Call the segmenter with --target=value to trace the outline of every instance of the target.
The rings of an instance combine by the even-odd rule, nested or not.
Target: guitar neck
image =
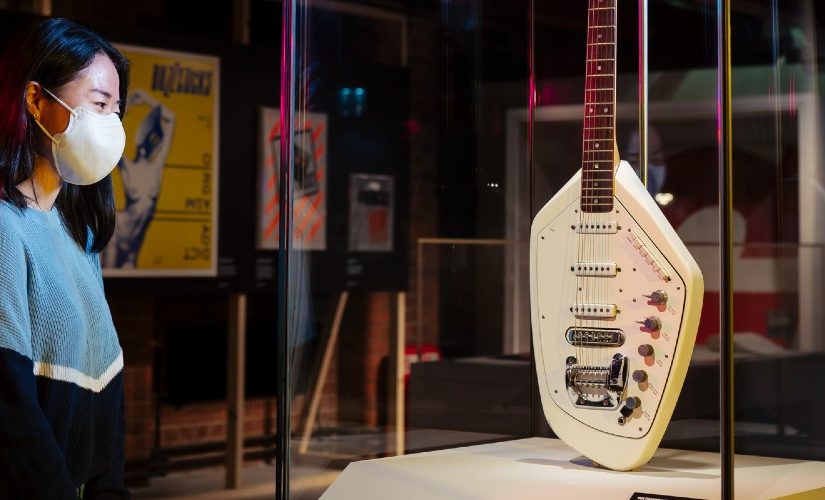
[[[589,0],[588,17],[584,106],[582,172],[581,181],[581,207],[583,212],[609,212],[613,208],[615,124],[616,40],[616,0]]]

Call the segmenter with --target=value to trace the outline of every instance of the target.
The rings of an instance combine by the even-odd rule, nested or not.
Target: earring
[[[34,119],[37,121],[39,121],[39,112],[34,112]]]

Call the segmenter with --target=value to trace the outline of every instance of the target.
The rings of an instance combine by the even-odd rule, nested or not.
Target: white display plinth
[[[719,454],[660,449],[648,464],[633,472],[617,472],[599,468],[557,439],[530,438],[519,440],[356,462],[350,464],[322,497],[326,500],[343,499],[520,499],[573,499],[628,500],[635,492],[662,495],[709,499],[720,498],[720,481]],[[773,499],[808,492],[798,498],[825,498],[825,462],[812,462],[740,455],[736,457],[735,491],[737,499]]]

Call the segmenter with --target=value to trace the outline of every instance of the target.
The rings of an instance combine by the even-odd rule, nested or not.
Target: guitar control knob
[[[653,355],[654,351],[653,347],[649,344],[643,344],[638,347],[638,352],[641,356],[646,357]]]
[[[665,305],[668,298],[667,293],[661,290],[657,290],[648,295],[643,296],[649,299],[652,305]]]
[[[647,381],[648,377],[647,373],[643,370],[636,370],[632,373],[632,377],[635,382],[640,383]]]
[[[631,416],[633,412],[633,409],[628,407],[629,406],[625,405],[619,410],[622,416],[626,418]]]
[[[625,405],[625,407],[630,409],[631,411],[641,406],[641,402],[640,398],[636,397],[630,397],[626,400]]]
[[[661,329],[661,320],[654,316],[650,316],[645,319],[642,323],[646,329],[653,331],[657,331]]]

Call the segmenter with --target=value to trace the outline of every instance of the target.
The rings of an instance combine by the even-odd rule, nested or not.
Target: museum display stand
[[[321,498],[326,500],[343,499],[521,499],[597,499],[608,500],[684,498],[697,499],[720,499],[720,454],[660,448],[648,464],[632,472],[617,472],[599,467],[557,439],[528,438],[516,440],[351,463]],[[736,455],[735,499],[808,499],[825,498],[825,463],[764,457]]]

